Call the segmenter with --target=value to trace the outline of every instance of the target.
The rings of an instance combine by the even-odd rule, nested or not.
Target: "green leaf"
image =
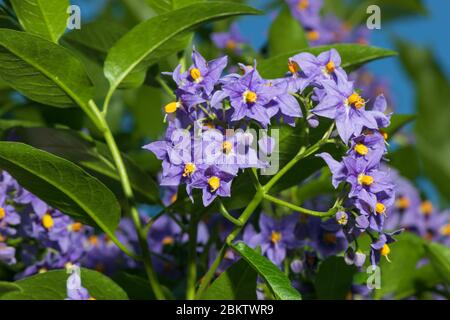
[[[230,267],[217,278],[204,293],[201,299],[206,300],[256,300],[256,286],[257,274],[249,264],[243,259],[241,259]]]
[[[57,43],[59,39],[63,34],[67,27],[67,21],[68,17],[67,10],[70,4],[68,0],[11,0],[15,12],[21,24],[26,31],[43,37],[53,42]]]
[[[276,298],[282,300],[301,300],[301,295],[297,290],[293,288],[288,277],[276,266],[270,261],[242,242],[237,242],[231,246],[266,282],[271,289]]]
[[[66,270],[53,270],[43,273],[37,274],[33,276],[14,282],[21,290],[8,293],[0,297],[3,300],[63,300],[67,298],[66,282],[69,275]],[[119,286],[106,276],[96,271],[82,268],[80,273],[82,284],[88,291],[90,296],[98,300],[128,300],[127,295]]]
[[[172,10],[173,8],[172,4],[173,0],[146,0],[146,2],[155,12],[159,14],[166,13]]]
[[[412,233],[406,232],[396,237],[397,241],[389,245],[391,250],[389,257],[390,262],[383,257],[380,263],[381,273],[381,288],[375,291],[375,298],[379,299],[389,294],[394,294],[394,296],[401,293],[405,287],[406,287],[413,281],[416,274],[416,268],[417,264],[424,256],[425,252],[422,239]]]
[[[12,142],[0,142],[0,167],[10,173],[23,187],[54,207],[71,216],[77,220],[91,225],[98,226],[115,240],[114,231],[118,225],[120,217],[120,207],[114,194],[99,181],[71,162],[64,159],[22,143]]]
[[[317,276],[316,275],[315,287],[317,299],[324,300],[344,300],[351,289],[353,278],[357,271],[355,267],[347,265],[342,257],[331,257],[320,264]]]
[[[397,287],[395,298],[398,299],[403,299],[418,295],[419,293],[427,291],[434,288],[438,285],[444,283],[443,279],[436,271],[432,264],[429,263],[415,270],[411,281],[407,282],[402,282],[402,286]]]
[[[450,197],[450,188],[448,188],[448,182],[450,179],[450,142],[448,138],[448,120],[450,117],[450,82],[444,74],[440,65],[429,50],[418,48],[406,42],[401,41],[397,41],[401,60],[407,72],[413,80],[415,88],[417,109],[417,117],[415,129],[416,137],[416,145],[419,157],[423,165],[424,172],[437,188],[444,201],[449,201]]]
[[[42,128],[22,128],[15,128],[11,133],[17,142],[23,142],[39,149],[46,151],[75,163],[95,176],[107,185],[112,187],[116,194],[123,196],[120,179],[109,151],[106,145],[89,137],[72,130],[64,129]],[[136,192],[137,200],[149,203],[159,203],[159,190],[157,184],[147,173],[142,170],[130,159],[126,155],[122,154],[132,187]]]
[[[90,113],[88,103],[92,96],[92,85],[81,62],[74,57],[68,50],[38,36],[17,31],[4,29],[0,29],[0,77],[13,88],[32,100],[45,104],[57,107],[70,107],[79,104],[85,112]]]
[[[333,48],[337,50],[341,56],[342,60],[342,67],[347,70],[352,70],[362,65],[371,61],[396,55],[396,52],[391,50],[355,44],[334,44],[332,45],[322,46],[311,48],[306,48],[288,53],[282,54],[275,57],[260,61],[258,64],[258,70],[262,76],[268,79],[283,77],[287,70],[288,59],[302,52],[308,52],[317,55]]]
[[[145,69],[160,58],[160,54],[157,54],[157,49],[169,42],[175,37],[192,28],[206,22],[218,19],[237,15],[248,14],[257,14],[259,11],[244,5],[221,2],[209,2],[207,3],[199,3],[163,14],[150,19],[138,25],[117,42],[115,46],[111,49],[107,57],[104,70],[106,76],[110,83],[110,94],[114,91],[125,78],[135,69],[140,70]]]
[[[21,289],[17,284],[9,282],[4,281],[0,281],[0,300],[3,295],[13,292],[20,292],[21,290]]]
[[[304,31],[300,23],[296,19],[292,17],[290,10],[286,5],[284,7],[272,24],[269,31],[269,36],[268,43],[270,56],[276,56],[284,53],[296,51],[309,47],[309,44]],[[283,66],[283,70],[285,70],[287,66]]]
[[[417,151],[415,147],[411,145],[407,145],[399,148],[392,152],[390,152],[388,156],[390,160],[389,165],[397,169],[402,176],[409,179],[413,181],[420,176],[421,171],[421,167]]]
[[[434,268],[440,276],[444,279],[447,284],[450,284],[450,248],[440,244],[431,242],[425,246],[427,255],[430,261]]]
[[[382,130],[387,133],[389,139],[405,126],[410,123],[416,119],[416,115],[412,114],[394,114],[391,118],[391,123],[389,127]]]

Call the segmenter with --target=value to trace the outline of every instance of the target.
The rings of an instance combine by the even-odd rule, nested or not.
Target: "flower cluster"
[[[448,246],[450,245],[450,210],[445,210],[440,212],[430,200],[422,200],[418,190],[407,180],[399,175],[396,171],[392,169],[392,175],[395,182],[396,197],[393,205],[389,211],[385,224],[385,229],[390,230],[394,230],[399,228],[403,228],[418,235],[427,240],[438,242]]]
[[[135,263],[132,259],[127,257],[106,235],[97,233],[93,228],[76,221],[50,206],[25,189],[13,178],[4,171],[0,175],[0,261],[9,265],[17,265],[20,269],[16,277],[20,278],[53,269],[60,269],[76,263],[103,272],[110,273],[118,266],[134,267]],[[121,223],[116,235],[122,242],[131,248],[135,247],[134,230],[129,228],[131,221],[125,218]]]
[[[328,14],[322,18],[321,13],[323,5],[323,0],[286,0],[291,12],[292,16],[300,22],[304,28],[308,39],[311,45],[314,46],[333,43],[346,42],[355,42],[363,44],[367,44],[366,40],[368,29],[364,27],[353,29],[346,23],[339,20],[339,18],[332,14]]]
[[[293,78],[269,80],[262,79],[255,66],[240,65],[243,74],[231,74],[220,77],[227,64],[227,56],[208,62],[194,49],[192,56],[193,65],[183,72],[180,65],[170,74],[177,85],[176,100],[163,107],[169,124],[164,140],[151,143],[144,147],[154,153],[158,159],[162,160],[162,170],[161,185],[172,187],[185,184],[188,195],[193,199],[193,189],[202,189],[203,204],[207,206],[218,196],[228,198],[231,194],[231,183],[240,171],[247,168],[263,168],[268,165],[257,152],[258,143],[263,154],[272,152],[275,141],[265,136],[258,142],[248,130],[252,124],[266,129],[273,119],[295,125],[295,119],[302,116],[300,105],[291,93]]]

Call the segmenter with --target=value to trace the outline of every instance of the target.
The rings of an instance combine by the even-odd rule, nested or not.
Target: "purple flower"
[[[402,231],[396,231],[392,233],[384,233],[380,235],[378,239],[373,241],[371,245],[371,264],[376,266],[379,262],[381,257],[384,255],[389,262],[389,255],[391,250],[388,244],[392,243],[396,241],[393,237],[393,236],[398,234]]]
[[[307,78],[320,84],[324,80],[330,80],[338,81],[338,74],[344,77],[345,71],[341,67],[341,58],[339,54],[335,49],[331,49],[331,50],[323,52],[316,57],[310,53],[301,53],[291,58],[300,68]]]
[[[321,256],[325,258],[329,256],[334,255],[346,249],[348,245],[347,240],[341,226],[334,219],[330,219],[324,222],[322,222],[320,218],[315,218],[310,220],[309,229],[310,227],[310,246],[318,252]]]
[[[68,277],[66,286],[67,288],[67,296],[66,300],[95,300],[95,299],[91,297],[87,289],[83,287],[81,283],[81,279],[80,275],[76,272],[72,272],[72,274]]]
[[[281,267],[281,265],[286,256],[287,250],[294,248],[299,244],[294,235],[295,223],[296,217],[292,215],[279,219],[272,218],[264,214],[261,214],[259,224],[260,232],[258,233],[254,230],[253,226],[248,225],[244,233],[244,241],[251,247],[255,248],[259,246],[261,247],[262,254],[266,255],[272,262]]]
[[[163,253],[164,247],[173,245],[174,244],[181,239],[181,229],[176,222],[167,215],[163,215],[153,223],[148,236],[148,240],[149,246],[152,252]]]
[[[357,251],[355,252],[353,248],[349,247],[346,252],[344,256],[345,262],[349,265],[354,265],[357,267],[362,267],[364,264],[366,259],[366,255],[363,253],[359,251]]]
[[[330,80],[321,81],[324,88],[325,95],[321,98],[319,104],[311,111],[317,115],[335,120],[338,133],[346,144],[352,135],[359,136],[364,127],[371,129],[378,129],[378,124],[376,118],[372,113],[365,110],[365,100],[355,90],[353,86],[353,82],[349,82],[345,74],[337,73],[337,82]]]
[[[227,56],[207,62],[200,53],[196,52],[195,47],[192,54],[193,65],[185,72],[181,74],[181,65],[177,66],[173,73],[166,73],[164,74],[172,75],[173,79],[180,89],[187,93],[196,94],[203,92],[208,96],[211,94],[223,71],[226,67],[228,60]]]
[[[368,132],[365,134],[351,139],[350,144],[350,148],[347,154],[355,158],[361,157],[368,161],[372,158],[375,163],[377,158],[379,163],[382,157],[387,151],[385,140],[382,134],[377,131],[372,132]]]
[[[287,0],[287,4],[288,4],[291,10],[291,14],[302,23],[303,26],[308,27],[313,27],[317,26],[320,22],[320,11],[323,4],[323,0]]]
[[[377,203],[377,199],[375,194],[382,192],[392,192],[394,187],[390,181],[388,173],[378,169],[379,165],[378,158],[373,156],[368,162],[363,158],[359,158],[355,159],[351,157],[344,157],[342,162],[340,163],[335,160],[327,153],[323,153],[316,155],[325,160],[333,175],[332,182],[335,189],[341,182],[346,181],[351,185],[349,196],[357,198],[362,201],[365,201],[371,208],[375,208]]]
[[[246,118],[258,121],[262,126],[267,127],[272,117],[278,113],[279,107],[274,98],[284,93],[283,89],[261,78],[255,68],[235,80],[226,82],[223,86],[223,91],[218,91],[214,94],[221,98],[212,100],[222,100],[229,97],[234,112],[231,117],[231,121],[238,121]]]
[[[217,196],[224,197],[231,197],[231,185],[234,175],[227,172],[221,170],[216,166],[210,166],[205,170],[201,172],[196,172],[193,177],[192,188],[198,189],[202,189],[203,193],[202,197],[204,206],[206,207],[210,205],[214,200]]]
[[[0,243],[0,262],[7,263],[5,264],[11,265],[16,263],[15,255],[16,251],[15,248],[8,246],[5,243],[1,242]]]
[[[233,52],[237,54],[240,54],[242,50],[242,46],[244,45],[245,41],[242,36],[239,30],[237,23],[233,23],[230,27],[229,32],[217,32],[211,34],[211,38],[213,42],[218,48],[228,50]]]

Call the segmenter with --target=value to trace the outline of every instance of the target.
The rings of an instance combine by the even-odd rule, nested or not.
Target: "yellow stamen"
[[[42,219],[42,225],[48,230],[50,230],[54,225],[54,221],[51,215],[47,213],[44,215]]]
[[[234,40],[230,39],[226,42],[226,48],[230,50],[234,50],[237,46],[237,44]]]
[[[333,61],[331,59],[326,65],[325,67],[327,72],[330,74],[334,72],[335,70],[335,65]]]
[[[307,33],[307,39],[310,41],[315,41],[319,40],[320,36],[320,33],[317,31],[313,30],[308,32]]]
[[[383,214],[386,212],[386,208],[385,205],[379,202],[378,202],[375,207],[375,210],[377,214]]]
[[[222,147],[223,153],[228,154],[232,151],[233,146],[231,142],[227,141],[225,141],[224,143],[223,141]]]
[[[385,141],[387,141],[389,137],[388,133],[382,130],[379,130],[380,133],[383,137]]]
[[[95,300],[97,299],[93,297],[89,297],[88,300]]]
[[[79,232],[82,228],[83,225],[79,222],[76,222],[71,225],[71,230],[74,232]]]
[[[343,216],[339,218],[337,222],[338,222],[338,224],[342,225],[346,225],[348,221],[348,217],[345,215],[343,215]]]
[[[391,252],[390,247],[386,244],[384,244],[384,245],[380,251],[380,253],[382,256],[386,256],[387,257],[390,253]]]
[[[281,233],[276,231],[272,231],[271,236],[271,241],[274,245],[275,244],[282,240],[282,235]]]
[[[44,273],[48,271],[48,269],[47,269],[43,267],[44,268],[40,268],[38,271],[39,275],[40,274]]]
[[[288,64],[288,68],[289,72],[293,73],[291,74],[296,74],[299,70],[299,65],[294,61],[289,61]]]
[[[0,207],[0,220],[1,220],[6,216],[6,212],[5,212],[4,208]]]
[[[248,90],[244,92],[243,96],[246,103],[255,103],[257,100],[257,94],[255,92]]]
[[[450,236],[450,223],[444,226],[440,229],[440,233],[445,236]]]
[[[355,92],[347,98],[347,101],[348,105],[353,105],[358,109],[364,106],[365,104],[365,100],[357,93]]]
[[[420,207],[420,211],[423,215],[427,216],[431,214],[432,214],[433,210],[433,206],[431,202],[429,201],[423,201]]]
[[[174,238],[170,236],[167,236],[162,239],[162,244],[165,245],[171,245],[175,242]]]
[[[164,107],[165,113],[170,114],[176,112],[176,111],[179,106],[179,102],[172,102],[168,104]]]
[[[175,203],[176,202],[178,197],[177,193],[176,192],[173,196],[172,194],[171,200],[170,198],[171,203]]]
[[[372,183],[373,185],[374,180],[372,176],[363,174],[360,174],[358,177],[358,183],[363,185],[370,186]]]
[[[402,196],[396,200],[395,206],[399,209],[406,209],[410,207],[410,200],[406,197]]]
[[[93,235],[88,238],[88,242],[93,246],[97,246],[99,242],[99,240],[97,236]]]
[[[220,178],[216,176],[212,176],[212,177],[208,179],[208,183],[210,187],[210,191],[213,192],[215,192],[220,186]]]
[[[309,6],[309,0],[299,0],[297,6],[297,8],[301,11],[306,10]]]
[[[195,164],[193,163],[187,163],[185,166],[182,176],[185,177],[189,177],[195,172],[196,168]]]
[[[354,149],[358,154],[363,155],[367,155],[368,151],[369,151],[367,147],[363,144],[361,143],[359,143],[355,145]]]
[[[196,68],[192,68],[190,71],[190,75],[194,81],[199,82],[202,80],[201,70],[200,72],[200,70]]]

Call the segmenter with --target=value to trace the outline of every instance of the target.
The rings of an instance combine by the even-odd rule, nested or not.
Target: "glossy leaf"
[[[201,298],[204,300],[256,300],[256,288],[257,274],[254,270],[245,260],[241,259],[226,270],[215,280],[205,292]]]
[[[92,96],[92,85],[81,62],[74,57],[68,50],[38,36],[13,30],[0,29],[0,77],[17,91],[34,101],[57,107],[70,107],[78,104],[89,114],[88,103]]]
[[[120,217],[120,207],[114,194],[99,181],[71,162],[64,159],[22,143],[12,142],[0,142],[0,167],[8,172],[25,188],[52,206],[71,216],[76,220],[99,227],[111,237],[115,239],[114,232],[118,225]]]
[[[66,30],[68,17],[67,10],[70,4],[68,0],[11,0],[12,5],[20,23],[26,31],[40,36],[56,43]]]
[[[309,47],[308,41],[305,33],[300,23],[292,16],[288,7],[284,7],[279,14],[270,27],[268,43],[270,56],[274,56],[303,49]],[[285,65],[283,69],[286,69]]]
[[[113,92],[119,85],[132,71],[136,69],[140,70],[145,69],[160,58],[156,50],[178,35],[198,25],[212,20],[245,14],[256,14],[260,12],[245,5],[218,2],[209,2],[196,4],[166,13],[148,20],[138,25],[117,42],[117,44],[110,50],[105,63],[105,74],[110,83],[111,88],[109,92]]]
[[[412,122],[416,119],[416,115],[412,114],[394,114],[391,118],[391,123],[389,127],[382,130],[387,133],[389,138],[391,138],[400,130],[405,126]]]
[[[283,77],[287,71],[288,58],[302,52],[308,52],[317,55],[332,48],[336,49],[342,57],[342,67],[348,70],[352,70],[362,65],[371,61],[396,55],[396,52],[391,50],[355,44],[334,44],[332,45],[315,47],[313,48],[306,48],[288,53],[285,53],[275,57],[260,61],[258,64],[258,70],[262,76],[268,79]]]
[[[65,269],[63,270],[55,270],[42,273],[14,282],[21,290],[8,293],[0,297],[3,300],[63,300],[67,298],[66,282],[69,275]],[[119,286],[106,276],[96,271],[82,268],[80,274],[83,287],[87,289],[91,297],[97,300],[128,300],[127,295]]]
[[[355,267],[347,265],[342,257],[331,257],[321,263],[316,277],[315,286],[317,299],[324,300],[344,300],[349,292],[350,292],[353,278],[357,271]]]
[[[276,266],[266,258],[242,242],[238,242],[232,246],[232,247],[266,282],[271,289],[276,298],[282,300],[301,300],[301,295],[297,290],[293,288],[287,276]]]
[[[432,265],[439,275],[445,280],[447,284],[450,284],[450,249],[443,245],[436,243],[428,243],[425,248],[426,248],[427,257],[429,258]]]
[[[375,298],[379,299],[387,295],[392,294],[396,295],[402,292],[402,289],[409,283],[414,280],[417,264],[424,256],[425,252],[422,239],[415,235],[410,233],[405,233],[395,237],[398,241],[389,245],[391,250],[389,257],[390,263],[386,258],[382,258],[380,263],[381,273],[381,288],[375,291]]]
[[[105,144],[72,130],[63,129],[41,128],[15,128],[10,134],[18,141],[26,143],[39,149],[44,150],[75,163],[95,176],[108,186],[109,184],[118,195],[122,196],[122,192],[120,179],[109,151]],[[150,203],[155,203],[159,202],[159,190],[157,184],[153,181],[152,177],[142,170],[130,159],[122,154],[132,187],[136,192],[138,200]]]

